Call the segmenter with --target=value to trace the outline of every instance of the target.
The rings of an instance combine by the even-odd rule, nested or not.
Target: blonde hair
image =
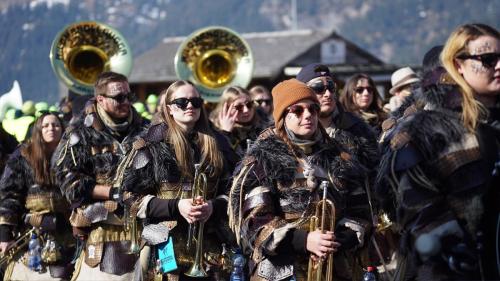
[[[458,85],[462,94],[462,121],[464,126],[471,132],[475,130],[478,120],[486,111],[480,103],[474,99],[474,91],[459,72],[456,65],[456,61],[457,57],[465,53],[468,53],[467,46],[469,42],[476,39],[481,36],[491,36],[500,39],[499,32],[490,26],[483,24],[466,24],[461,26],[460,26],[451,33],[445,44],[440,57],[442,63],[448,74]]]
[[[167,105],[173,100],[175,92],[182,86],[189,85],[194,86],[191,82],[184,80],[173,82],[167,89],[162,91],[160,104],[162,105],[161,110],[161,117],[168,127],[166,138],[166,142],[172,145],[179,168],[183,176],[193,177],[194,165],[194,161],[190,146],[184,131],[175,121],[173,117],[169,114]],[[209,164],[213,169],[210,174],[211,178],[221,174],[223,170],[223,156],[217,145],[215,134],[209,125],[203,105],[200,109],[200,117],[196,122],[193,129],[198,133],[198,144],[201,149],[201,159],[202,167],[206,168]]]
[[[251,100],[251,96],[249,92],[244,88],[237,86],[230,86],[224,90],[217,105],[210,115],[210,119],[214,124],[216,127],[220,128],[219,116],[219,112],[221,112],[223,107],[226,102],[230,104],[236,100],[240,98],[245,96],[249,98],[249,100]]]

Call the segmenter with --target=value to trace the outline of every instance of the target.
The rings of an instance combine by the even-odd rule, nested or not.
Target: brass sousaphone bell
[[[93,21],[84,21],[71,24],[58,33],[53,42],[49,55],[52,67],[55,73],[70,90],[80,94],[93,94],[93,85],[99,74],[105,71],[112,71],[128,76],[132,69],[132,53],[128,44],[122,35],[117,31],[111,27],[105,24]]]
[[[217,102],[224,89],[229,86],[235,85],[243,87],[248,86],[252,75],[254,63],[252,52],[247,42],[233,30],[224,27],[212,26],[195,31],[184,40],[179,47],[175,57],[175,68],[177,76],[181,79],[193,82],[204,99],[209,102]]]

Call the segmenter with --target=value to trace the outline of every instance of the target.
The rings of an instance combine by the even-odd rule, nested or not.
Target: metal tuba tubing
[[[327,195],[328,181],[323,181],[320,186],[323,190],[323,194],[322,198],[316,205],[315,215],[311,217],[310,222],[310,232],[314,231],[318,229],[324,234],[328,230],[333,232],[335,227],[335,206],[331,200],[326,199]],[[308,266],[307,281],[333,281],[333,253],[328,254],[326,261],[327,261],[326,273],[323,273],[323,269],[324,261],[322,260],[315,261],[310,257]],[[330,217],[330,222],[327,228],[326,221],[326,217],[328,214]]]
[[[203,267],[203,242],[204,222],[199,222],[191,224],[190,223],[189,230],[187,246],[189,250],[191,243],[191,239],[196,243],[196,247],[194,261],[190,268],[185,274],[187,276],[197,278],[202,278],[209,277]],[[207,186],[207,178],[205,173],[200,172],[201,164],[195,164],[195,174],[193,182],[192,193],[193,203],[197,205],[196,198],[202,196],[204,201],[206,200]],[[193,238],[195,230],[196,232],[196,238]]]

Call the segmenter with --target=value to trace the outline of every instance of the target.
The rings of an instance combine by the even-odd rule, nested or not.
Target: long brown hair
[[[192,177],[194,169],[193,156],[190,152],[190,146],[184,131],[175,121],[173,117],[169,114],[167,105],[173,100],[174,94],[181,86],[188,85],[194,86],[191,82],[184,80],[179,80],[170,85],[166,90],[162,91],[161,96],[161,116],[163,120],[168,126],[166,141],[173,146],[179,169],[184,176]],[[221,174],[223,169],[223,156],[218,147],[214,133],[209,124],[204,107],[202,105],[199,119],[195,123],[193,130],[197,132],[198,136],[198,144],[201,149],[201,162],[203,167],[211,166],[213,170],[210,176],[217,176]]]
[[[31,138],[27,141],[26,145],[21,148],[21,154],[28,162],[33,170],[35,183],[40,185],[49,186],[54,184],[53,174],[51,173],[50,166],[50,161],[53,151],[49,151],[48,147],[42,136],[42,124],[45,117],[50,115],[55,116],[60,124],[62,133],[64,131],[63,124],[60,118],[54,113],[44,113],[36,119],[31,132]]]
[[[356,113],[361,109],[354,103],[354,97],[355,91],[358,81],[362,79],[366,79],[373,90],[373,99],[367,110],[368,111],[377,114],[381,120],[385,118],[385,113],[382,108],[382,100],[374,82],[367,74],[360,73],[352,76],[347,82],[340,97],[340,101],[345,111]]]
[[[459,72],[457,68],[456,61],[457,57],[467,52],[467,46],[469,42],[476,39],[481,36],[491,36],[497,39],[500,39],[500,33],[494,28],[484,24],[466,24],[459,27],[453,31],[447,40],[441,53],[441,60],[444,67],[450,76],[460,87],[462,95],[462,120],[465,127],[470,131],[474,131],[480,115],[484,114],[485,110],[474,98],[474,91],[470,85],[465,80]]]

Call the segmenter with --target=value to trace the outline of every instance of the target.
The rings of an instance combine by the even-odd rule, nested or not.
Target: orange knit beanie
[[[308,87],[307,85],[296,79],[290,79],[279,83],[272,89],[273,103],[274,107],[273,114],[274,119],[276,124],[282,116],[285,110],[290,106],[304,99],[309,99],[318,102],[317,98],[313,90]]]

